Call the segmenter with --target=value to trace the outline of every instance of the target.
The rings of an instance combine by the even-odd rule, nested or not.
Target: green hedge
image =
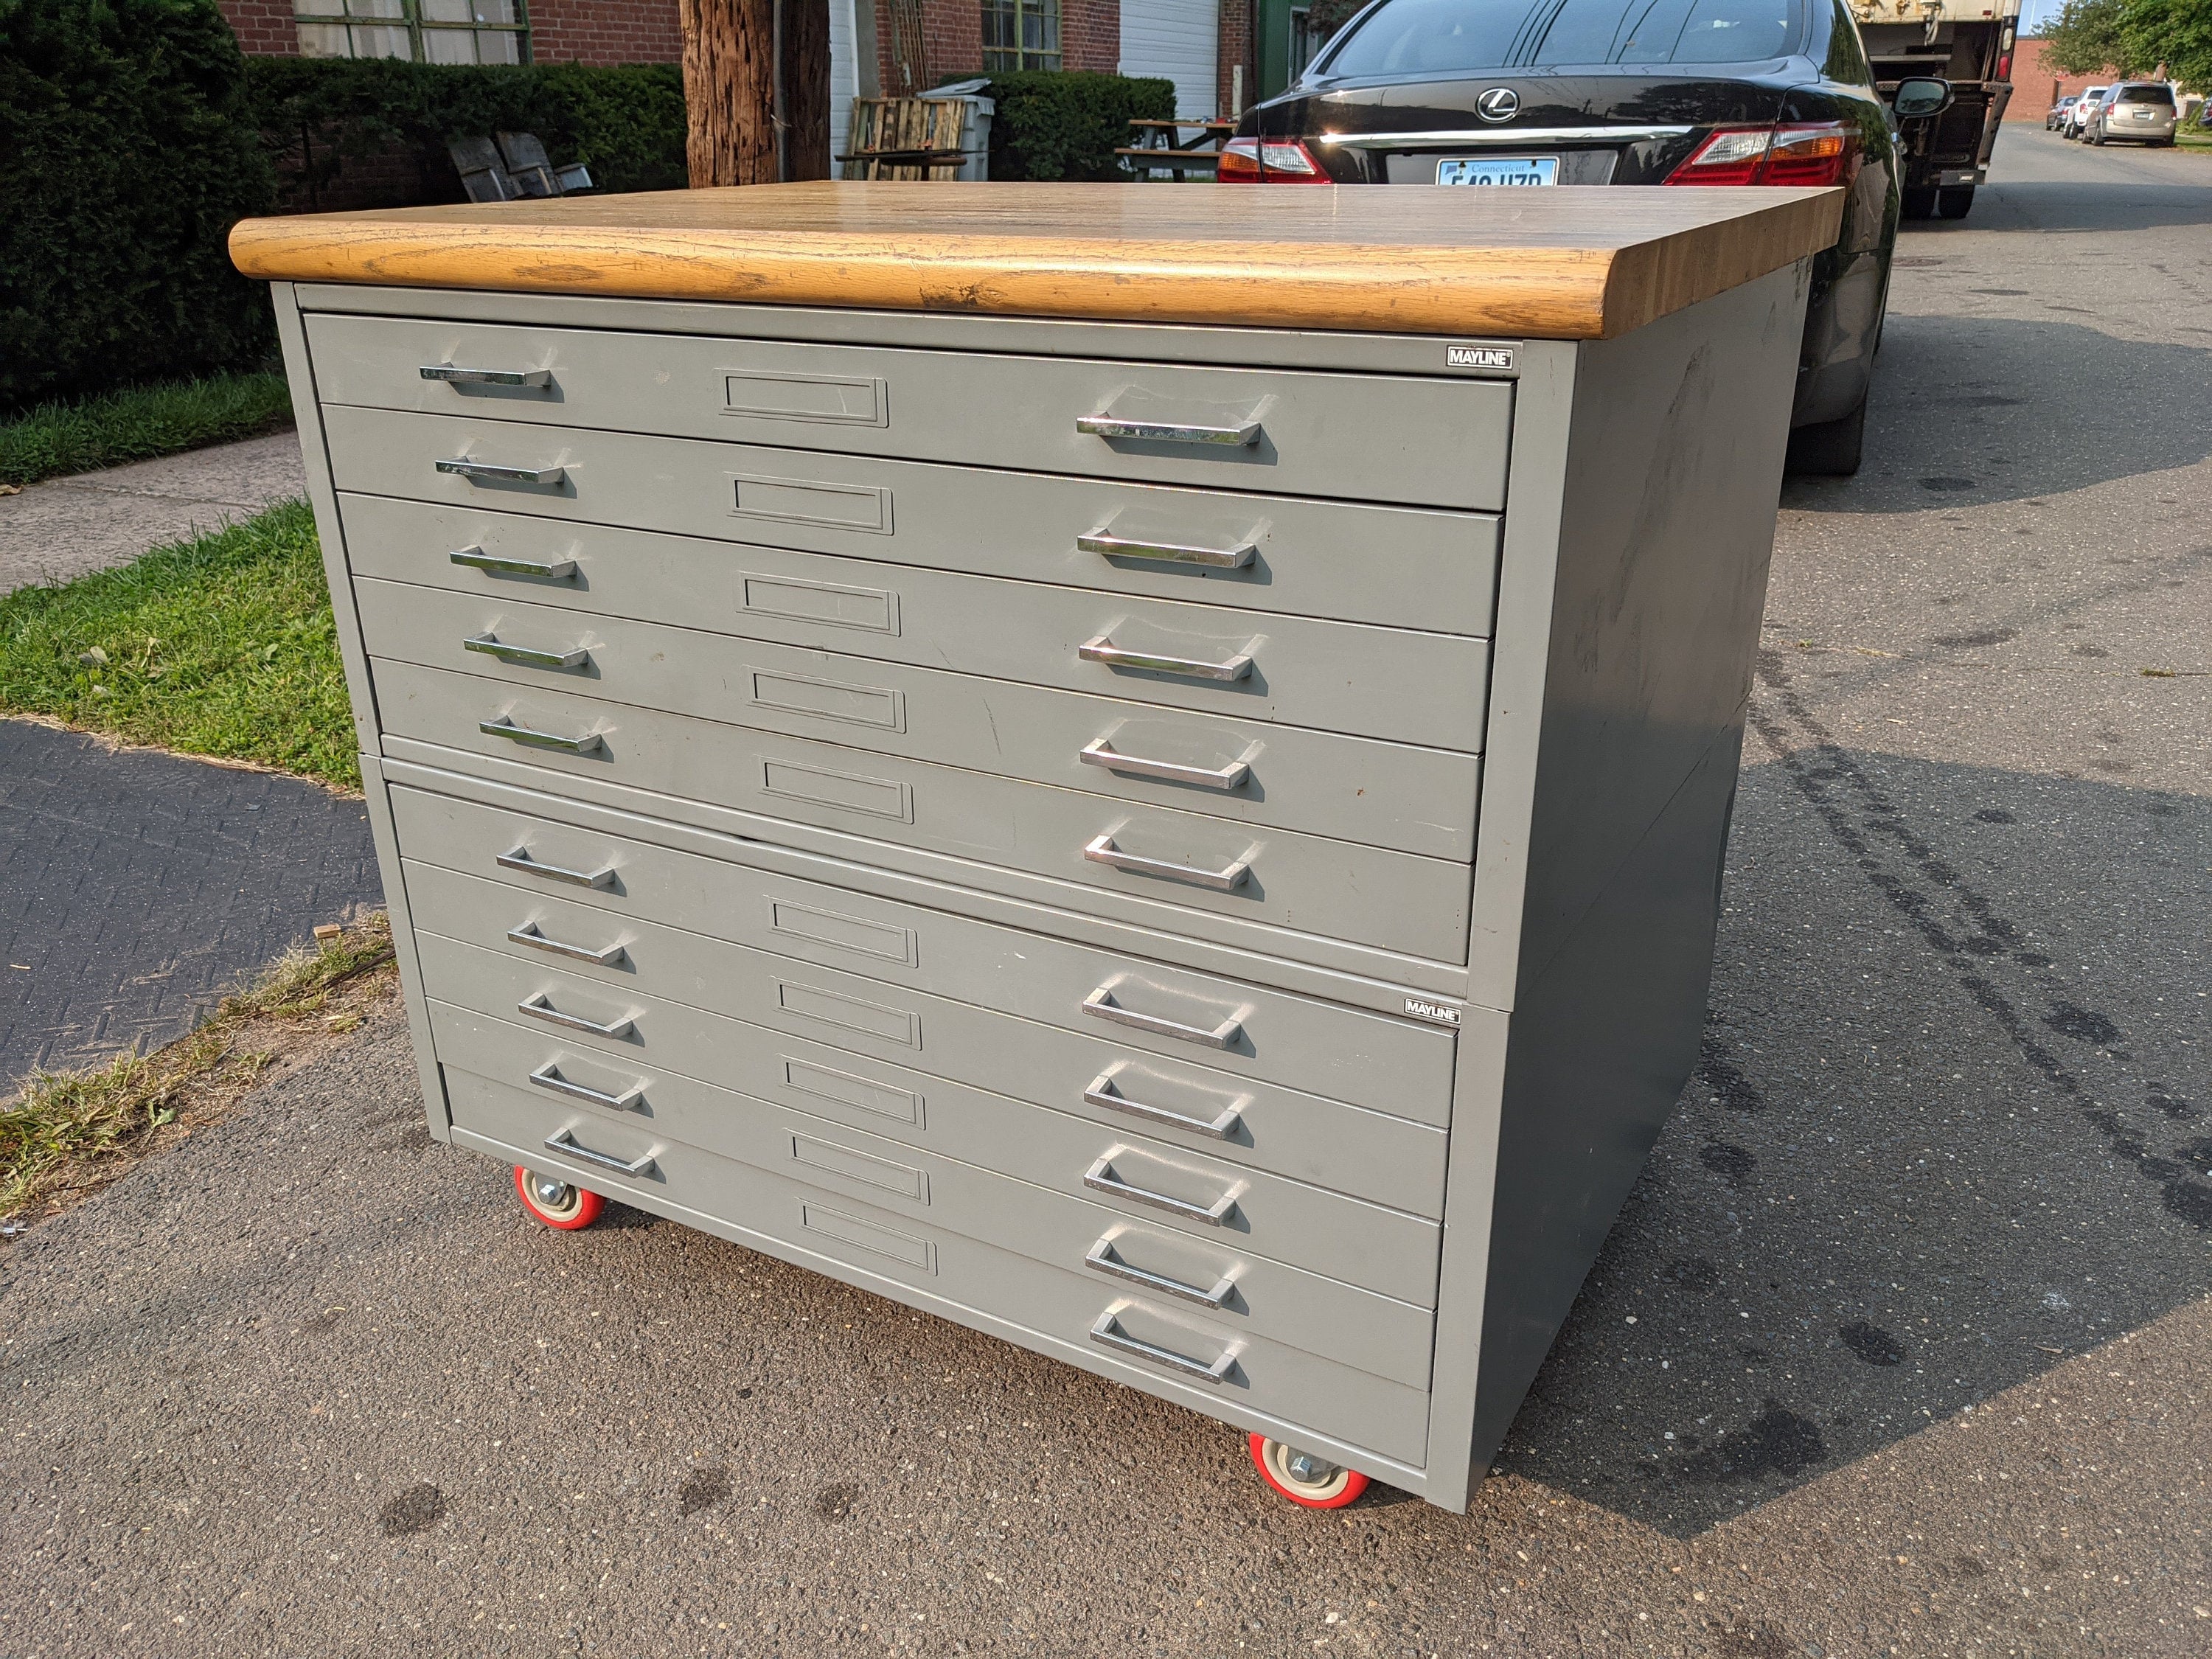
[[[1137,78],[1091,72],[994,72],[983,94],[995,100],[988,175],[995,180],[1120,179],[1130,176],[1114,151],[1133,143],[1131,120],[1171,118],[1175,113],[1175,84],[1164,78]]]
[[[273,200],[272,171],[246,115],[241,54],[213,0],[0,0],[0,410],[250,363],[264,355],[272,336],[263,289],[237,276],[226,256],[226,234],[238,217],[269,210]]]
[[[247,66],[252,121],[280,161],[287,209],[307,210],[335,188],[345,190],[348,205],[363,205],[358,189],[347,188],[345,164],[398,155],[412,167],[380,173],[380,205],[461,199],[461,185],[445,149],[449,138],[511,131],[535,132],[556,165],[585,161],[602,191],[684,188],[685,120],[680,69],[672,64],[596,69],[575,64],[471,66],[422,64],[405,61],[257,58]]]

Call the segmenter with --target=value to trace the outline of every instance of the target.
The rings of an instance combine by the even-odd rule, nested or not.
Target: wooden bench
[[[1160,171],[1167,171],[1177,183],[1191,172],[1211,177],[1218,173],[1222,147],[1235,131],[1236,123],[1208,118],[1137,119],[1129,124],[1139,134],[1137,144],[1116,148],[1115,154],[1140,177],[1149,177]],[[1183,130],[1196,129],[1200,136],[1199,148],[1184,148],[1181,142]]]

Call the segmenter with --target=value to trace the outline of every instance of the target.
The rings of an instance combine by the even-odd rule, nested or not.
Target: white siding
[[[1176,82],[1177,116],[1211,117],[1218,113],[1217,70],[1219,34],[1218,0],[1121,0],[1121,74],[1133,76],[1163,76]]]
[[[846,152],[852,101],[859,94],[860,77],[856,52],[855,0],[830,0],[830,129],[832,179],[842,177],[842,168],[833,158]]]

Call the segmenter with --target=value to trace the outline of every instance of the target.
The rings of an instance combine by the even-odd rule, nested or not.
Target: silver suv
[[[2177,123],[2176,104],[2172,85],[2163,82],[2134,82],[2115,85],[2100,100],[2084,120],[2083,135],[2087,142],[2095,146],[2115,141],[2131,142],[2162,147],[2173,146]]]

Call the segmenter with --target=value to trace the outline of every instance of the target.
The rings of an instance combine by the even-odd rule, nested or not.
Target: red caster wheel
[[[1319,1509],[1337,1509],[1349,1505],[1360,1497],[1370,1483],[1367,1475],[1328,1462],[1315,1455],[1300,1451],[1254,1432],[1249,1436],[1249,1450],[1263,1480],[1280,1495],[1300,1506]]]
[[[533,1218],[550,1228],[567,1231],[590,1227],[600,1217],[605,1201],[599,1194],[581,1188],[559,1176],[533,1171],[519,1165],[514,1168],[514,1184],[522,1205]]]

